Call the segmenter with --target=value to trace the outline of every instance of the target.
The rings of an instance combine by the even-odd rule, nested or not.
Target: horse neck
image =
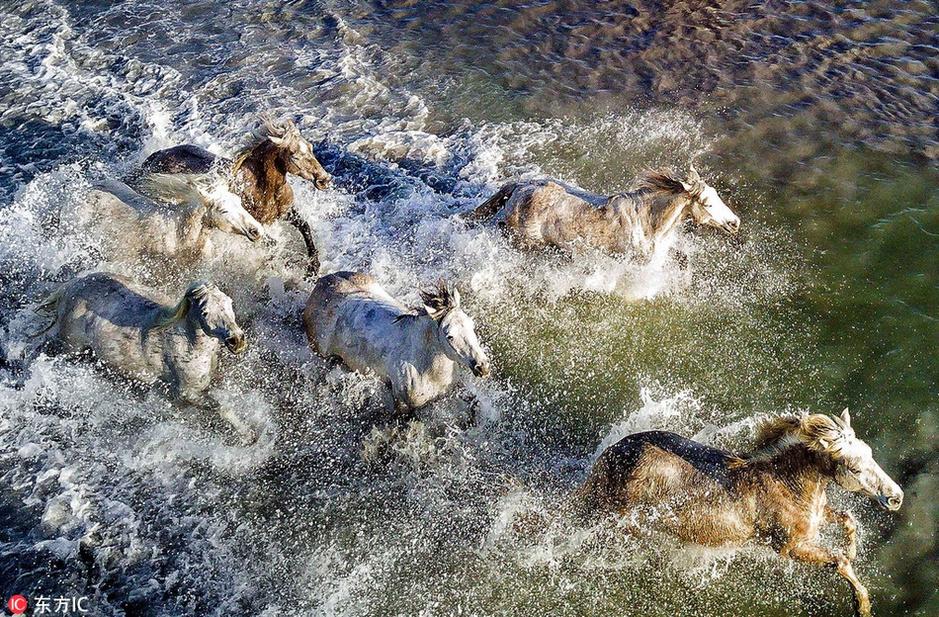
[[[180,322],[167,329],[167,333],[171,336],[186,338],[190,354],[194,356],[214,352],[218,345],[218,341],[204,332],[195,313],[195,311],[191,308]]]
[[[205,229],[205,218],[207,214],[207,208],[203,204],[186,212],[179,225],[178,230],[178,236],[188,246],[196,246]]]
[[[427,315],[420,315],[415,318],[414,327],[409,334],[411,348],[415,367],[422,373],[431,373],[440,378],[445,378],[452,375],[454,364],[444,351],[437,335],[437,323]]]
[[[278,164],[281,153],[281,149],[269,140],[265,139],[256,145],[237,167],[236,172],[241,185],[238,191],[242,199],[257,207],[269,208],[275,207],[279,210],[285,205],[289,206],[293,199],[293,194],[286,178],[286,169]]]
[[[646,196],[648,206],[644,209],[645,213],[643,221],[648,236],[654,241],[663,238],[674,230],[687,214],[687,208],[690,203],[688,196],[684,194],[654,192]]]
[[[783,496],[790,503],[795,502],[808,511],[825,505],[822,497],[833,476],[833,464],[829,457],[812,451],[800,444],[787,447],[768,459],[748,463],[749,477],[763,488],[763,499],[772,502]]]

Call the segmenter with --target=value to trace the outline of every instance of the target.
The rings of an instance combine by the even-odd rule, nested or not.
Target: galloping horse
[[[135,257],[146,255],[179,259],[190,259],[210,253],[214,242],[210,231],[214,229],[229,234],[244,236],[253,243],[264,237],[264,229],[254,217],[243,208],[240,198],[223,187],[179,182],[174,187],[174,204],[145,197],[120,181],[109,179],[95,185],[84,202],[80,203],[78,215],[98,230],[101,244],[109,254],[120,254]]]
[[[319,278],[302,315],[311,348],[326,358],[338,358],[353,370],[372,370],[390,385],[395,411],[409,413],[443,395],[452,383],[455,363],[463,364],[479,377],[490,373],[490,363],[476,336],[472,319],[461,309],[459,291],[441,282],[436,289],[422,293],[423,309],[412,311],[393,298],[370,276],[364,273],[338,272]]]
[[[206,393],[217,373],[220,342],[234,354],[241,354],[246,348],[245,334],[235,319],[231,299],[214,285],[200,281],[192,283],[177,302],[173,303],[160,292],[138,285],[116,274],[98,272],[79,277],[68,282],[44,300],[36,309],[40,312],[51,314],[55,319],[46,329],[55,329],[54,336],[63,342],[68,351],[91,351],[98,361],[117,373],[148,385],[164,382],[174,399],[217,412],[242,435],[252,435],[252,430],[230,410],[226,409]]]
[[[733,235],[739,230],[740,220],[723,202],[714,188],[706,184],[693,167],[683,180],[671,171],[654,171],[643,174],[637,191],[608,196],[597,195],[553,180],[544,180],[506,184],[468,215],[469,220],[490,219],[498,214],[506,231],[519,247],[529,249],[553,247],[569,253],[581,244],[611,253],[637,252],[645,256],[651,255],[658,246],[672,235],[682,221],[689,217],[697,224],[718,228]]]
[[[635,513],[637,524],[652,524],[685,541],[707,545],[739,545],[752,540],[769,544],[782,555],[802,562],[832,567],[853,586],[857,614],[868,617],[871,609],[868,592],[857,578],[850,562],[856,557],[856,522],[850,513],[835,510],[827,505],[826,489],[831,480],[851,492],[858,492],[872,498],[884,509],[894,511],[902,505],[903,491],[874,461],[870,447],[855,436],[847,409],[838,418],[821,415],[785,416],[766,423],[760,428],[755,451],[739,456],[667,432],[655,431],[629,435],[603,452],[575,496],[576,507],[586,515],[600,512]],[[819,528],[824,522],[841,524],[848,538],[845,553],[832,552],[818,543]]]
[[[233,192],[241,198],[245,208],[260,223],[266,225],[282,218],[297,228],[303,238],[309,255],[308,272],[315,274],[319,268],[319,258],[310,226],[293,207],[294,194],[286,178],[288,173],[313,181],[317,189],[327,189],[331,184],[331,178],[313,154],[312,147],[290,120],[280,124],[265,117],[255,143],[241,151],[233,160],[219,157],[195,145],[180,145],[151,154],[131,181],[139,183],[143,191],[161,193],[164,185],[177,174],[191,175],[220,174]]]

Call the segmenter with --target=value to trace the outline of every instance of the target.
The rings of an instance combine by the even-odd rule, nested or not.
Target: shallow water
[[[833,11],[822,3],[714,3],[456,2],[194,2],[179,6],[134,1],[123,3],[6,2],[0,22],[0,276],[4,291],[0,305],[0,475],[8,488],[0,497],[0,593],[89,596],[96,615],[258,614],[361,615],[539,614],[843,615],[851,610],[847,587],[826,573],[781,561],[762,549],[716,550],[677,546],[666,538],[629,539],[613,520],[591,528],[555,515],[602,445],[638,429],[665,428],[731,449],[746,449],[759,417],[788,410],[851,411],[859,433],[907,494],[902,511],[889,516],[856,496],[830,493],[861,520],[859,569],[879,615],[936,615],[939,392],[939,269],[936,12],[930,3],[858,3]],[[391,429],[376,406],[379,383],[326,365],[307,351],[298,316],[310,284],[301,280],[300,238],[277,224],[278,250],[218,237],[219,253],[199,266],[141,263],[103,252],[94,231],[74,222],[93,178],[122,173],[156,149],[186,141],[231,154],[265,109],[294,116],[337,183],[328,192],[294,181],[299,206],[316,229],[325,269],[370,269],[394,295],[416,303],[418,286],[443,276],[456,281],[497,368],[491,381],[464,375],[460,394],[476,396],[475,409],[455,395],[421,412],[418,422]],[[69,277],[89,268],[119,271],[175,295],[196,277],[212,278],[231,294],[251,344],[245,357],[225,357],[218,395],[260,429],[258,444],[243,447],[218,421],[177,411],[160,396],[117,383],[89,364],[39,353],[29,335],[39,326],[28,307]],[[681,235],[687,269],[664,258],[644,267],[597,254],[566,259],[519,253],[490,229],[467,226],[456,214],[481,201],[507,177],[553,175],[601,193],[623,190],[646,166],[687,164],[690,158],[744,221],[740,242],[706,231]],[[534,516],[536,531],[515,527]]]

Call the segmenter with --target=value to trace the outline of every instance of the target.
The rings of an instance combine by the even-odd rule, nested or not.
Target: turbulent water
[[[731,449],[747,449],[759,418],[784,411],[851,409],[857,430],[907,495],[898,515],[881,513],[860,497],[830,492],[861,521],[858,568],[880,616],[939,614],[939,464],[939,312],[939,126],[939,22],[934,2],[860,2],[833,9],[825,2],[450,2],[131,2],[32,2],[0,3],[0,478],[0,594],[88,597],[93,615],[842,615],[851,610],[847,585],[826,572],[783,561],[765,549],[715,550],[626,535],[614,519],[590,527],[557,513],[600,449],[629,432],[660,427]],[[382,409],[379,381],[328,365],[309,352],[298,317],[313,281],[303,279],[302,242],[289,226],[272,225],[273,248],[218,234],[215,253],[199,264],[141,262],[104,248],[100,234],[76,215],[95,178],[123,175],[155,150],[186,141],[229,155],[245,142],[261,111],[294,118],[336,183],[325,192],[293,177],[299,210],[314,226],[324,270],[367,269],[394,295],[416,304],[420,287],[442,278],[456,281],[496,369],[488,381],[461,374],[455,394],[421,411],[413,423],[396,426]],[[212,279],[231,295],[250,344],[244,357],[225,356],[216,396],[258,428],[259,441],[246,446],[221,422],[110,376],[88,361],[52,354],[33,334],[44,325],[31,307],[64,280],[90,269],[119,272],[175,296],[194,278]],[[744,221],[740,241],[705,231],[684,231],[678,240],[688,265],[661,254],[648,265],[588,252],[571,258],[518,252],[491,228],[468,225],[460,216],[509,178],[551,175],[604,194],[625,190],[642,169],[667,164],[685,167],[691,159]]]

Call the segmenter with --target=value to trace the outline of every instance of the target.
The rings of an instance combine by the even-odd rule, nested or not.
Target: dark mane
[[[453,308],[455,304],[453,286],[440,279],[435,287],[421,291],[420,296],[423,303],[429,309],[434,312],[439,312],[443,313]]]
[[[663,193],[671,195],[679,195],[684,193],[688,193],[681,181],[675,172],[669,169],[646,170],[640,178],[639,185],[640,190],[657,193]]]

